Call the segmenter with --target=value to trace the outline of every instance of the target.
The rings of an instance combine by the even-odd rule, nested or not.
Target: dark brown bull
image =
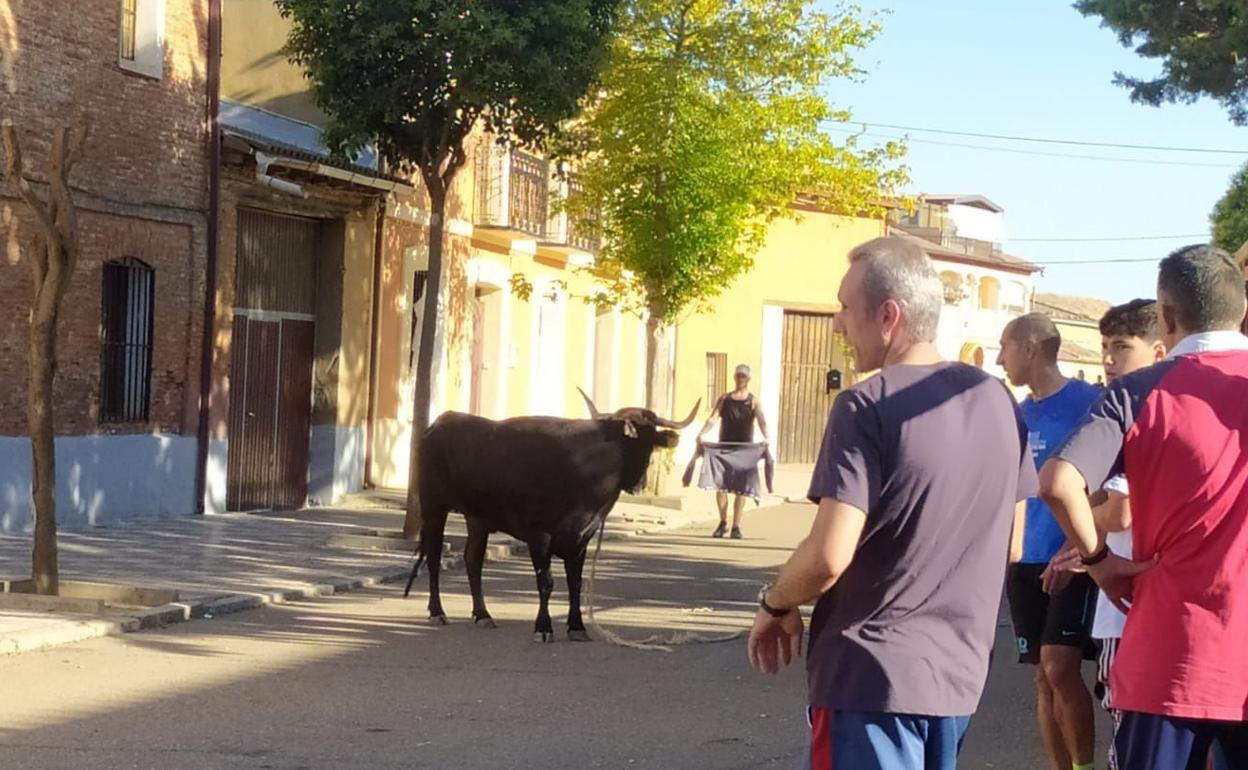
[[[482,569],[489,533],[502,531],[526,543],[536,575],[540,604],[534,628],[542,642],[555,638],[548,606],[553,587],[551,555],[563,559],[569,588],[568,638],[579,641],[589,641],[581,616],[582,573],[588,544],[623,491],[635,492],[643,486],[653,449],[676,447],[680,430],[692,423],[701,401],[683,422],[674,422],[642,408],[624,408],[612,414],[601,414],[582,390],[593,419],[579,420],[545,417],[523,417],[497,421],[451,411],[438,418],[425,435],[420,458],[420,498],[423,515],[418,559],[408,583],[409,592],[421,562],[429,563],[429,614],[435,621],[446,623],[439,590],[440,559],[447,516],[453,510],[465,516],[468,531],[465,559],[473,602],[473,621],[492,628],[495,624],[486,608],[482,588]]]

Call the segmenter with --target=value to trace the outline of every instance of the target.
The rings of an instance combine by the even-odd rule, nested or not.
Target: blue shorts
[[[804,767],[808,770],[955,770],[958,757],[971,717],[932,717],[901,714],[834,711],[812,706],[807,714],[811,727],[811,737]]]
[[[1205,770],[1207,756],[1212,754],[1215,770],[1248,770],[1248,722],[1225,722],[1185,719],[1133,712],[1124,712],[1114,740],[1119,770]]]

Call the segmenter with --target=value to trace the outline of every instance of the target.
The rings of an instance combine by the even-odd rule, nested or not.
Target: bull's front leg
[[[569,559],[565,559],[564,563],[569,593],[569,605],[567,634],[570,641],[592,641],[583,623],[581,608],[582,576],[587,550],[583,547],[578,550],[576,555]]]
[[[468,535],[465,550],[465,561],[472,598],[474,623],[481,627],[492,629],[498,627],[486,608],[483,594],[482,575],[489,534],[488,526],[477,517],[469,516],[467,520]]]
[[[447,617],[440,598],[440,574],[442,561],[444,534],[443,529],[446,517],[446,512],[427,509],[424,511],[426,519],[422,524],[421,544],[426,560],[429,572],[429,589],[428,610],[431,621],[443,625],[447,625]]]
[[[535,639],[544,642],[554,641],[553,625],[549,610],[549,600],[553,590],[553,579],[551,573],[551,537],[544,535],[528,542],[531,559],[535,571],[539,596],[539,610],[535,625]]]

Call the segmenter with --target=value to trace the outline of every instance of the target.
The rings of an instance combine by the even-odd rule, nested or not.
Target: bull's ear
[[[639,436],[635,425],[632,420],[627,419],[623,421],[623,432],[626,437],[635,439]]]

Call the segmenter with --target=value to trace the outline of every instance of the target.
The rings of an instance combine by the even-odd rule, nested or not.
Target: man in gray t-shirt
[[[800,544],[772,587],[764,588],[749,645],[751,663],[772,673],[798,653],[804,624],[796,607],[816,599],[808,651],[811,740],[808,768],[836,767],[944,770],[954,768],[964,733],[984,687],[1013,527],[1022,510],[1019,503],[1036,494],[1036,476],[1018,406],[1002,384],[976,368],[942,361],[933,343],[943,297],[942,286],[924,252],[911,240],[893,237],[867,242],[853,251],[839,297],[843,309],[836,321],[853,348],[858,368],[881,372],[839,395],[834,405],[809,493],[819,507],[810,535]]]

